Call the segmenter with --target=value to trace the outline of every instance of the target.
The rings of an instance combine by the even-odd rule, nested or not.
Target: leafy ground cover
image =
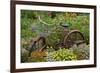
[[[21,62],[46,62],[51,61],[49,62],[54,61],[65,61],[76,60],[80,60],[89,59],[89,45],[88,47],[89,43],[89,13],[83,13],[67,12],[57,12],[43,11],[39,11],[25,10],[21,10],[21,50],[22,48],[21,53]],[[65,24],[68,26],[69,31],[74,30],[78,30],[84,35],[86,43],[86,45],[82,47],[76,46],[78,47],[72,48],[57,48],[55,47],[55,43],[62,42],[62,41],[64,38],[66,33],[62,31],[64,30],[58,25],[62,24],[60,23]],[[28,48],[30,43],[33,42],[30,40],[34,40],[38,37],[41,36],[41,35],[45,37],[46,37],[46,44],[49,45],[45,48],[46,50],[41,52],[33,51],[30,58],[29,56],[28,58],[28,53],[30,53],[26,50],[27,51],[23,53],[23,48],[24,50]],[[43,22],[42,23],[39,19],[41,18]],[[44,32],[46,33],[43,33]]]

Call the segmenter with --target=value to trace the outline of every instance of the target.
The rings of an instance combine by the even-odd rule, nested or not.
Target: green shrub
[[[44,22],[49,23],[43,27],[48,29],[47,30],[50,32],[49,36],[46,37],[46,43],[48,46],[52,46],[53,47],[48,47],[47,49],[48,53],[46,59],[47,57],[47,61],[56,61],[71,60],[75,59],[76,61],[76,56],[78,60],[83,59],[89,59],[89,53],[89,47],[82,48],[81,47],[75,48],[71,51],[67,49],[61,49],[57,51],[54,50],[56,49],[60,49],[56,46],[56,42],[58,45],[58,43],[63,41],[65,36],[68,33],[64,32],[63,33],[63,29],[59,27],[59,23],[62,23],[60,22],[67,24],[69,24],[69,29],[71,30],[76,29],[74,30],[79,30],[84,36],[87,44],[89,44],[89,23],[90,25],[89,20],[89,14],[87,13],[78,13],[72,12],[74,13],[70,12],[54,12],[52,13],[56,16],[53,18],[52,19],[52,15],[48,15],[49,12],[47,11],[39,11],[25,10],[21,10],[21,48],[27,48],[29,45],[30,38],[34,38],[40,36],[39,33],[43,31],[41,31],[42,29],[43,23],[41,23],[38,19],[37,21],[37,16],[41,16],[41,18]],[[20,61],[25,62],[27,61],[27,55],[23,54],[20,56],[22,56],[21,58],[22,60]],[[33,33],[32,29],[33,27],[35,28]],[[33,60],[36,58],[33,59],[32,57],[32,61],[36,61],[37,60]],[[48,28],[46,26],[50,26]],[[57,27],[56,28],[56,29],[53,28]],[[87,50],[86,48],[87,48],[88,48]],[[73,53],[74,51],[74,55]],[[47,33],[48,35],[48,32]]]
[[[47,57],[47,61],[64,61],[77,60],[77,58],[75,54],[70,50],[63,48],[61,50],[61,48],[57,51],[53,51],[55,52],[48,53]]]
[[[74,48],[72,49],[75,55],[76,54],[77,55],[77,59],[79,60],[83,60],[87,59],[85,60],[89,59],[90,54],[90,50],[88,45],[87,45],[83,47],[78,46],[80,47]]]
[[[47,60],[44,58],[47,54],[47,52],[45,51],[34,51],[30,54],[32,55],[28,58],[28,62],[45,62]]]
[[[28,61],[28,56],[29,52],[23,48],[21,50],[21,63],[29,62]]]
[[[67,33],[63,31],[65,30],[61,27],[59,26],[56,27],[55,25],[50,32],[51,32],[46,38],[46,43],[54,48],[59,48],[55,45],[58,44],[59,42],[63,42],[61,41],[65,39],[64,38]]]
[[[76,30],[76,29],[80,31],[84,36],[87,44],[89,44],[89,14],[82,14],[84,15],[79,15],[74,18],[76,19],[67,20],[67,24],[70,20],[69,26],[70,24],[70,29],[72,30]],[[85,30],[84,31],[84,29],[85,29]]]
[[[28,62],[46,62],[46,59],[44,58],[40,58],[34,57],[36,58],[30,58],[29,57]]]
[[[47,46],[46,49],[47,52],[52,52],[56,50],[51,46]]]

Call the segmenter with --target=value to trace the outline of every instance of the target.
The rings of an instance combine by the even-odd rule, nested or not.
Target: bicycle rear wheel
[[[83,34],[78,30],[73,30],[67,34],[64,39],[64,47],[69,48],[74,47],[72,46],[77,46],[83,43],[85,43],[85,40]]]

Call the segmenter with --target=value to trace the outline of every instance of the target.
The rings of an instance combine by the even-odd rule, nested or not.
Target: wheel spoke
[[[35,46],[31,46],[31,50],[29,54],[30,57],[32,51],[39,51],[43,50],[45,47],[45,38],[43,37],[39,37],[34,43],[33,45]],[[32,49],[33,49],[34,50],[32,50]]]
[[[70,32],[69,31],[68,36],[67,34],[64,40],[64,45],[66,45],[66,47],[70,48],[71,47],[76,44],[76,45],[79,44],[86,42],[84,41],[84,37],[82,33],[81,32],[77,30],[74,30]]]

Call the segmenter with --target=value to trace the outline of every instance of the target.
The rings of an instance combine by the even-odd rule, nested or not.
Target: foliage
[[[69,27],[70,25],[70,30],[76,29],[81,31],[80,32],[84,35],[87,45],[88,43],[89,45],[89,23],[90,25],[89,20],[89,14],[87,13],[82,14],[80,13],[76,13],[77,14],[76,16],[75,13],[73,13],[71,14],[72,13],[67,13],[67,16],[69,16],[66,21],[66,22],[70,24]],[[74,17],[73,15],[74,14]]]
[[[52,61],[62,61],[66,60],[66,61],[70,60],[74,60],[79,59],[77,60],[89,59],[89,47],[83,46],[85,47],[79,47],[71,49],[73,50],[67,49],[63,49],[65,48],[58,49],[60,48],[55,45],[59,43],[59,42],[62,43],[66,34],[68,33],[63,31],[65,30],[59,25],[61,23],[70,25],[69,26],[69,31],[72,30],[78,30],[84,35],[86,42],[89,46],[90,42],[89,44],[89,24],[90,24],[89,20],[90,20],[89,18],[90,14],[88,13],[83,13],[67,12],[62,12],[40,11],[25,10],[21,10],[21,46],[22,50],[23,48],[27,49],[30,43],[31,39],[33,39],[37,37],[41,36],[41,34],[45,36],[43,37],[46,37],[46,44],[47,46],[46,51],[48,51],[44,53],[40,52],[36,52],[34,51],[31,56],[31,58],[28,58],[28,53],[22,53],[21,51],[21,62],[35,62]],[[38,18],[39,15],[43,21],[47,23],[45,24],[40,22]],[[44,57],[45,56],[47,57]]]
[[[21,53],[21,61],[22,63],[29,62],[43,62],[47,60],[44,58],[47,54],[46,51],[39,51],[41,52],[37,51],[34,51],[32,52],[30,57],[28,56],[29,52],[27,52]]]
[[[60,48],[59,50],[52,52],[47,55],[47,60],[50,61],[64,61],[77,60],[76,56],[73,52],[69,50],[64,48]]]
[[[46,55],[46,51],[34,51],[31,53],[31,57],[27,60],[30,62],[45,62],[47,60],[44,58],[47,54]]]
[[[46,59],[44,58],[40,58],[34,57],[36,58],[28,58],[28,62],[46,62]]]
[[[86,45],[83,47],[78,46],[77,48],[73,48],[74,55],[75,53],[77,55],[77,59],[79,60],[83,60],[87,59],[85,60],[89,59],[90,54],[90,50],[88,45]]]
[[[47,53],[50,52],[52,52],[56,50],[51,46],[47,46],[46,49]]]
[[[22,50],[21,48],[21,62],[23,63],[28,62],[28,54],[29,52],[23,48]]]
[[[65,30],[63,28],[59,26],[59,27],[54,28],[56,27],[52,28],[52,29],[51,33],[46,37],[46,41],[47,45],[51,46],[56,49],[57,48],[59,48],[55,45],[59,43],[59,42],[63,42],[61,41],[65,39],[64,38],[67,33],[63,31]]]
[[[46,51],[33,51],[31,55],[31,57],[36,58],[36,57],[39,58],[44,58],[42,57],[46,56]]]

